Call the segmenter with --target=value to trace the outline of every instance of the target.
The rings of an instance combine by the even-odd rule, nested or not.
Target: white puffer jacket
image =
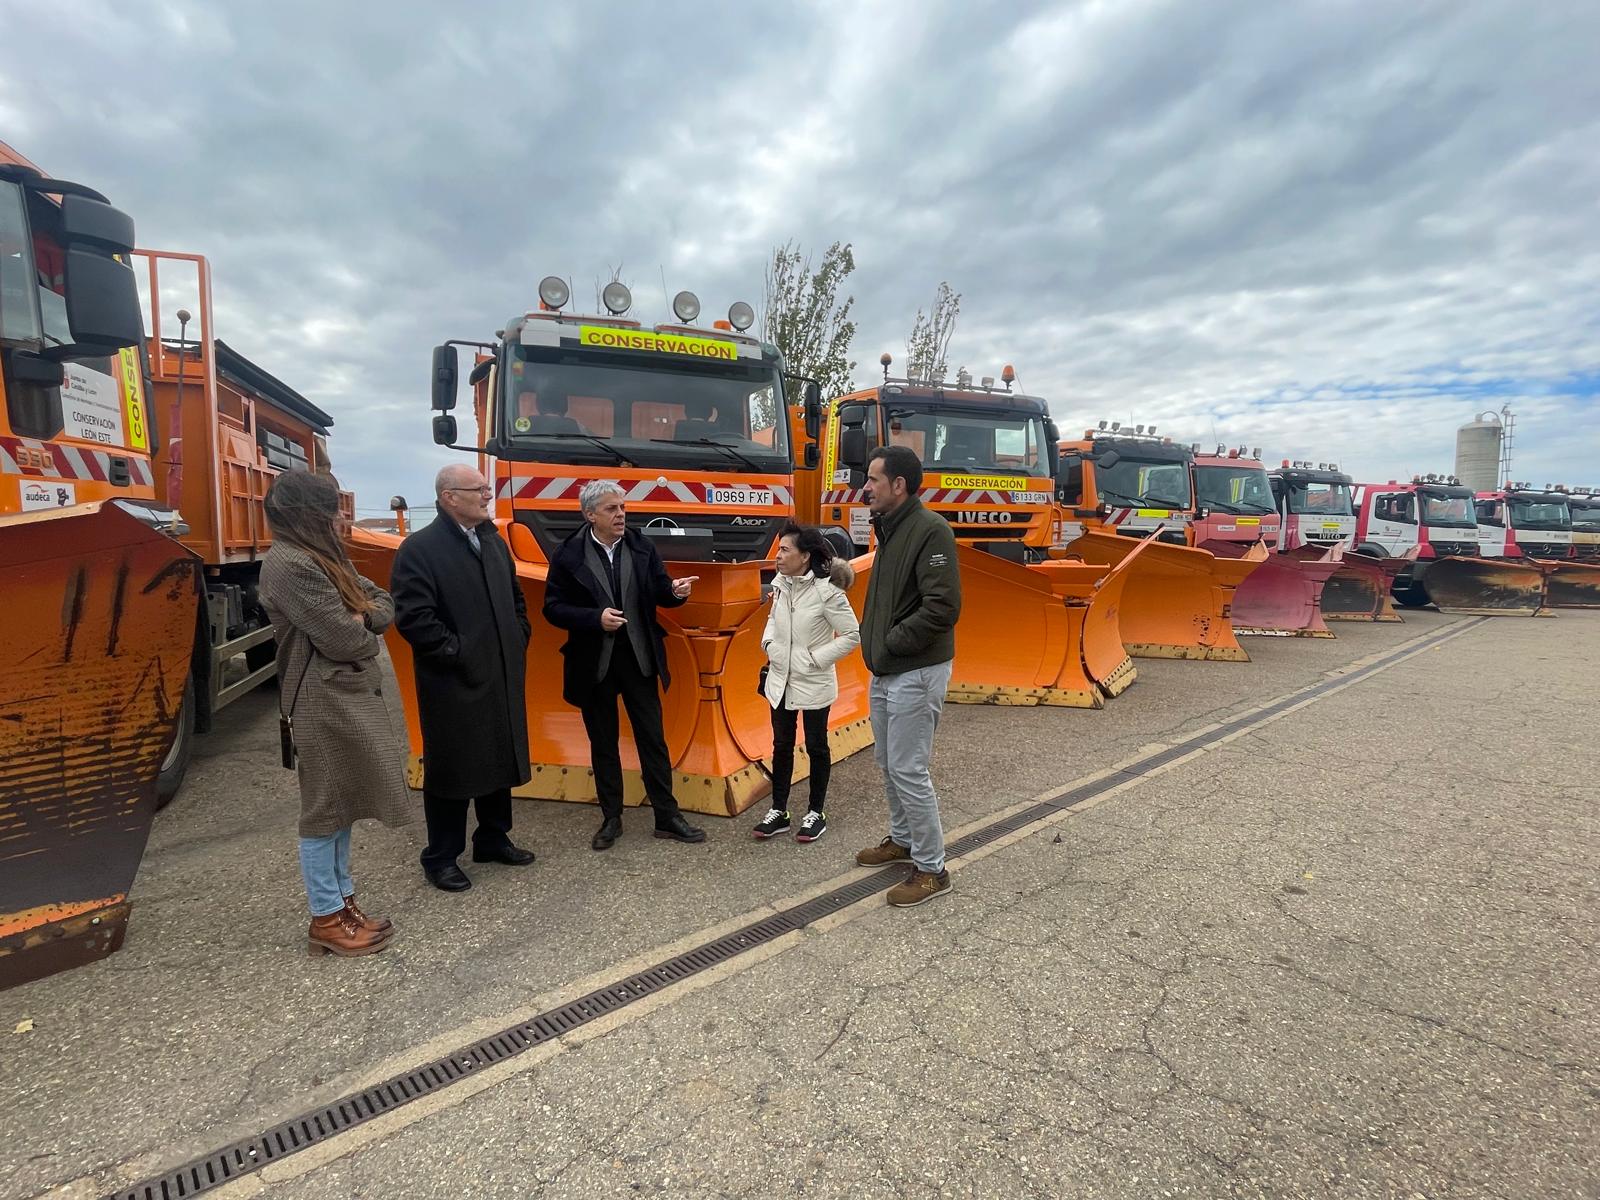
[[[854,572],[847,560],[834,559],[828,579],[820,579],[809,571],[799,576],[777,575],[774,580],[771,607],[761,642],[770,664],[764,696],[775,709],[781,701],[793,710],[812,710],[830,706],[839,695],[835,665],[860,646],[858,623],[845,592],[854,581]]]

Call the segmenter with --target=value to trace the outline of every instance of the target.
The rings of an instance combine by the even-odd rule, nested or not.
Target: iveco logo
[[[1011,524],[1013,515],[1010,511],[968,511],[959,513],[956,518],[960,523],[971,524]]]
[[[667,517],[655,517],[647,522],[644,527],[647,529],[680,529],[681,527],[678,522],[671,518]]]
[[[733,526],[748,527],[762,527],[767,524],[767,520],[763,518],[735,516],[730,519]]]

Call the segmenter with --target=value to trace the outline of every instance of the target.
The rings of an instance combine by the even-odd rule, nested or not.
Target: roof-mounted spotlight
[[[602,291],[602,303],[612,315],[619,316],[627,312],[632,307],[632,300],[631,291],[621,281],[614,281],[607,284]]]
[[[1108,422],[1102,418],[1098,423],[1098,429],[1105,430],[1108,428]]]
[[[672,308],[679,320],[687,324],[695,321],[701,313],[701,306],[697,296],[685,289],[676,294],[672,300]]]
[[[1111,424],[1111,432],[1119,432],[1121,428],[1121,424],[1120,421],[1113,421]]]
[[[1259,460],[1261,457],[1261,447],[1257,447],[1252,449],[1251,458]]]
[[[880,364],[882,368],[884,379],[887,380],[889,376],[889,369],[892,362],[892,355],[888,352],[884,352],[880,357]]]
[[[728,311],[728,321],[734,329],[742,332],[748,329],[753,325],[755,318],[755,311],[749,303],[743,301],[739,301],[731,305]]]
[[[570,289],[565,281],[555,276],[547,276],[538,284],[538,293],[541,303],[550,310],[557,311],[563,308],[570,298]]]

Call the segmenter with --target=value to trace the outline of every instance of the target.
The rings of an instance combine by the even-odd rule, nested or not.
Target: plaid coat
[[[365,621],[345,608],[333,584],[307,553],[275,540],[263,561],[259,593],[276,631],[280,712],[292,712],[301,798],[300,837],[319,837],[333,834],[362,818],[375,818],[391,825],[405,824],[416,814],[403,774],[403,752],[391,722],[392,686],[385,684],[379,658],[380,634],[393,620],[394,607],[390,595],[365,578],[360,583],[375,606]]]

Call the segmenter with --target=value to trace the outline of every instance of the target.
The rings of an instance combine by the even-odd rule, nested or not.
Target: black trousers
[[[680,811],[673,793],[671,763],[663,732],[660,696],[657,677],[643,675],[626,638],[617,638],[606,676],[598,684],[581,711],[589,741],[598,799],[605,819],[620,818],[623,807],[623,773],[620,755],[619,697],[626,710],[633,730],[645,789],[659,828]]]
[[[467,810],[469,803],[475,803],[477,826],[473,836],[474,850],[480,853],[497,851],[510,844],[510,831],[512,827],[511,789],[506,788],[479,796],[474,801],[440,796],[424,790],[424,811],[429,843],[420,855],[424,870],[435,871],[454,864],[465,848]]]
[[[791,790],[791,778],[793,772],[797,717],[803,719],[805,745],[811,763],[809,808],[813,811],[822,811],[831,773],[831,756],[828,737],[829,708],[799,711],[789,709],[781,702],[772,712],[772,724],[774,736],[772,808],[786,809]]]

